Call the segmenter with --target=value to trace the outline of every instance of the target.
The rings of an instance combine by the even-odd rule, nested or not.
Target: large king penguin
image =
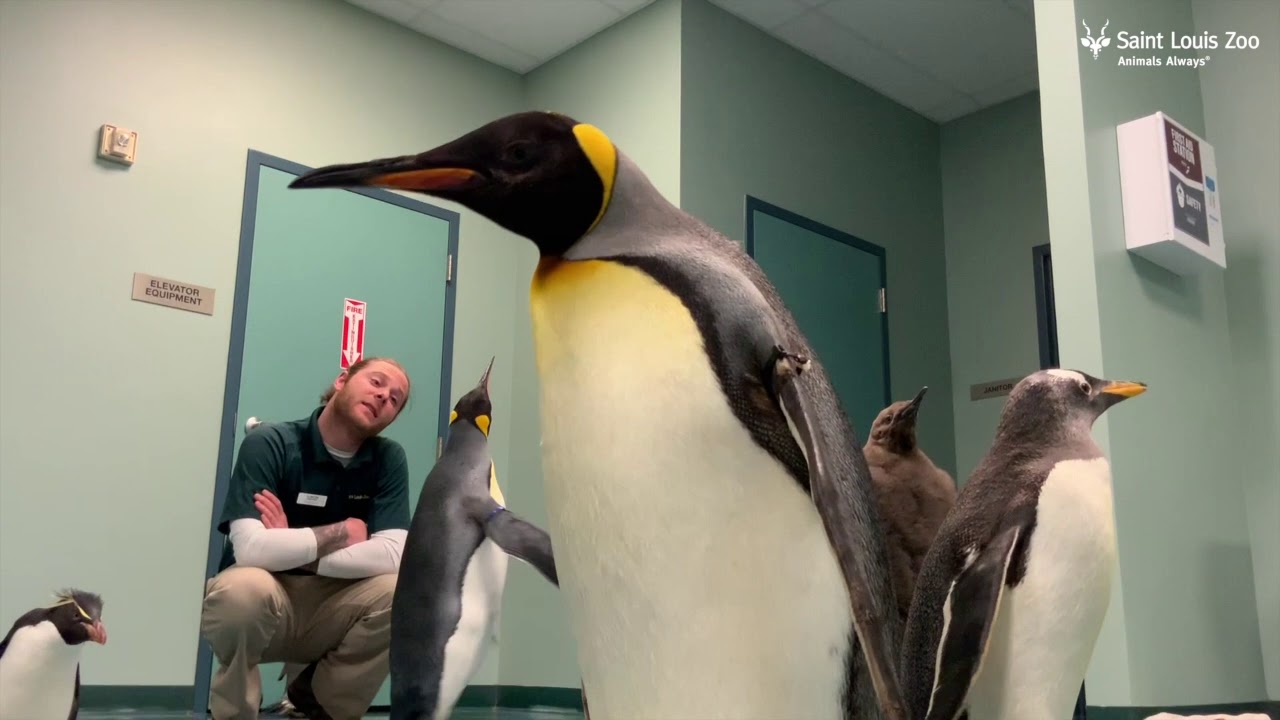
[[[320,168],[296,179],[294,188],[371,186],[421,192],[459,203],[536,244],[541,256],[531,283],[531,310],[541,401],[542,452],[550,531],[593,720],[904,718],[893,661],[896,655],[894,598],[865,459],[825,372],[775,290],[756,263],[736,244],[670,203],[600,129],[553,112],[524,112],[493,121],[440,147],[415,155]]]
[[[32,609],[18,618],[0,643],[0,720],[73,720],[78,716],[80,683],[80,658],[86,642],[106,644],[107,634],[101,618],[103,605],[100,595],[79,590],[68,590],[58,594],[56,602],[51,606]]]
[[[477,386],[460,398],[451,413],[448,437],[442,453],[423,484],[404,548],[392,608],[392,629],[389,653],[392,720],[446,720],[481,662],[488,642],[494,638],[505,584],[509,554],[530,563],[554,585],[558,581],[548,534],[506,510],[487,443],[492,419],[489,385],[492,361]]]
[[[910,612],[903,647],[903,684],[914,719],[953,720],[966,714],[972,720],[1060,720],[1070,717],[1110,599],[1111,572],[1116,555],[1110,464],[1090,435],[1094,421],[1112,405],[1146,391],[1142,383],[1102,380],[1078,371],[1055,369],[1036,372],[1016,383],[1002,411],[992,445],[969,478],[924,560]]]

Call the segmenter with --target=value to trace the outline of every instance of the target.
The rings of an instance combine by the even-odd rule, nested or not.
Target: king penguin
[[[869,438],[863,450],[870,468],[881,516],[884,522],[900,619],[905,628],[917,575],[940,526],[953,506],[957,495],[955,483],[947,472],[937,467],[919,445],[916,429],[921,405],[928,388],[924,387],[910,400],[900,400],[883,409],[873,421]]]
[[[443,720],[449,717],[459,697],[481,663],[488,643],[495,638],[507,572],[508,554],[528,562],[554,584],[558,584],[549,535],[506,509],[488,444],[492,415],[489,381],[493,365],[492,359],[478,384],[457,401],[450,416],[448,437],[440,456],[424,482],[412,519],[403,552],[392,607],[389,668],[392,720]]]
[[[1014,386],[999,418],[993,443],[957,496],[957,502],[940,529],[919,576],[903,644],[903,684],[914,719],[949,720],[966,715],[973,720],[1060,720],[1070,717],[1109,603],[1116,544],[1109,462],[1091,436],[1093,422],[1111,406],[1145,391],[1144,383],[1103,380],[1075,370],[1048,369],[1027,376]]]
[[[86,641],[106,645],[107,634],[101,618],[103,605],[100,595],[73,589],[60,592],[54,605],[32,609],[18,618],[0,643],[0,720],[73,720],[78,716],[80,683],[79,663]]]
[[[864,456],[825,371],[762,269],[735,243],[669,202],[631,159],[600,128],[554,112],[530,111],[502,117],[421,154],[319,168],[297,177],[292,188],[381,187],[422,193],[458,203],[536,245],[540,256],[530,286],[532,331],[539,382],[545,498],[560,579],[593,720],[688,718],[750,720],[905,717],[895,669],[897,619],[886,554]]]

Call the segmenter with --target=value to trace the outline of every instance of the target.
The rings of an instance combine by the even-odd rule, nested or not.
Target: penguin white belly
[[[541,392],[542,445],[549,524],[561,586],[573,624],[586,695],[593,720],[838,718],[841,711],[851,621],[847,591],[818,514],[807,494],[764,449],[755,444],[727,405],[692,318],[678,300],[641,273],[610,263],[569,263],[535,278],[532,307]]]
[[[53,624],[47,621],[16,630],[0,661],[0,720],[66,720],[70,712],[81,647],[67,645]]]
[[[461,597],[461,614],[455,631],[446,644],[443,670],[440,679],[439,702],[434,716],[435,720],[443,720],[448,717],[463,691],[479,667],[488,650],[488,643],[497,640],[496,631],[505,583],[509,556],[487,537],[480,544],[469,560],[464,576]]]
[[[1005,589],[998,616],[992,630],[988,654],[969,695],[969,716],[975,720],[1061,720],[1071,715],[1109,603],[1116,548],[1110,469],[1106,458],[1060,462],[1052,469],[1042,488],[1027,557],[1026,573],[1019,587]]]

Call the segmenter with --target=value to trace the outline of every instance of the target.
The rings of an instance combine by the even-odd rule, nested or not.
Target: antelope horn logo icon
[[[1106,29],[1109,24],[1109,18],[1104,24],[1097,39],[1092,36],[1092,32],[1082,18],[1082,24],[1086,31],[1086,36],[1081,39],[1081,44],[1092,51],[1093,58],[1096,60],[1101,49],[1110,45],[1111,39],[1105,36]]]

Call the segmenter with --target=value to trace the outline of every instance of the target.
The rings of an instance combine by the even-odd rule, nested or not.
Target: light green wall
[[[1269,699],[1280,700],[1280,445],[1274,440],[1280,436],[1280,202],[1280,87],[1280,4],[1270,0],[1192,0],[1195,29],[1225,38],[1228,30],[1256,35],[1263,41],[1259,49],[1211,54],[1212,61],[1199,71],[1207,133],[1214,146],[1221,184],[1227,263],[1225,280],[1232,353],[1235,362],[1233,411],[1228,422],[1233,439],[1235,468],[1242,479],[1249,531],[1261,641]]]
[[[955,464],[949,352],[938,125],[868,89],[703,0],[685,0],[683,18],[681,161],[681,206],[740,243],[745,239],[744,197],[749,194],[887,249],[890,356],[893,397],[909,398],[923,385],[931,386],[927,411],[921,414],[920,442],[937,464],[953,472]],[[858,427],[858,437],[866,438],[868,427]]]
[[[0,12],[0,442],[0,622],[8,623],[67,583],[103,593],[112,642],[84,653],[86,684],[190,685],[193,679],[198,621],[222,408],[247,147],[310,165],[401,153],[435,144],[521,106],[521,78],[337,0],[255,3],[117,2],[1,2]],[[499,355],[493,383],[498,408],[511,407],[516,261],[508,234],[468,213],[462,220],[453,396],[474,385],[491,354]],[[214,316],[163,310],[129,300],[134,271],[179,278],[218,290]],[[136,165],[126,170],[96,162],[96,133],[102,123],[120,123],[140,132]],[[515,421],[504,418],[493,426],[499,466],[506,466]]]
[[[1025,375],[1039,368],[1039,360],[1032,247],[1049,242],[1038,93],[1030,93],[941,126],[941,163],[950,340],[958,481],[963,484],[990,445],[1005,397],[970,401],[970,384]]]
[[[1125,251],[1115,132],[1117,124],[1162,110],[1203,136],[1204,114],[1197,74],[1185,70],[1118,67],[1115,46],[1095,60],[1079,42],[1082,19],[1096,31],[1108,17],[1111,37],[1123,31],[1194,33],[1190,0],[1077,0],[1072,4],[1042,1],[1036,4],[1041,87],[1054,89],[1041,97],[1050,224],[1063,363],[1110,377],[1145,380],[1151,391],[1111,412],[1097,430],[1112,460],[1124,608],[1114,606],[1101,648],[1090,675],[1090,704],[1195,704],[1258,700],[1264,693],[1251,558],[1240,475],[1231,459],[1240,447],[1224,418],[1232,418],[1236,400],[1224,278],[1219,271],[1182,279]],[[1096,672],[1102,663],[1115,663],[1120,639],[1127,648],[1127,688]],[[1096,678],[1104,697],[1093,692]]]
[[[646,171],[661,192],[676,203],[680,193],[680,3],[676,0],[660,0],[533,71],[525,79],[525,98],[529,108],[559,111],[599,126]],[[557,592],[540,576],[527,570],[511,573],[503,606],[504,618],[500,680],[505,685],[578,687],[580,678],[564,605]],[[512,442],[508,497],[511,504],[543,527],[546,523],[539,444],[538,381],[534,361],[527,289],[538,258],[528,241],[520,241],[516,277],[515,320],[513,413],[525,422]]]

